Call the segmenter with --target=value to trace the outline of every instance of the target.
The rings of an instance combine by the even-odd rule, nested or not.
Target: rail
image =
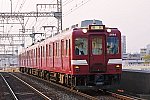
[[[129,96],[127,96],[115,93],[109,91],[105,91],[108,93],[112,96],[118,99],[123,100],[144,100],[144,99],[136,97],[131,96],[133,97]]]
[[[3,76],[4,75],[0,74],[7,86],[12,94],[14,99],[17,100],[18,100],[17,96],[15,94],[6,80]]]
[[[82,97],[87,99],[88,100],[100,100],[97,98],[84,93],[80,92],[77,90],[72,89],[59,84],[54,83],[54,82],[42,79],[28,74],[22,73],[23,74],[24,74],[37,79],[48,83],[53,85],[54,86],[65,90],[70,92],[71,93],[75,94]]]
[[[51,100],[51,99],[36,89],[24,81],[18,77],[10,73],[9,74],[11,75],[22,82],[23,83],[29,87],[36,92],[47,100]]]

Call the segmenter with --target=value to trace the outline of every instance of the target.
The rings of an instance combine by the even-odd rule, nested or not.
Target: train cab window
[[[75,41],[75,54],[78,55],[87,55],[87,47],[88,49],[87,44],[87,38],[76,38]]]
[[[116,54],[120,52],[118,50],[119,46],[119,42],[118,37],[108,37],[107,42],[107,53],[110,54]]]
[[[101,55],[102,53],[102,37],[98,36],[100,37],[97,36],[95,37],[93,37],[92,40],[92,54],[95,55]]]

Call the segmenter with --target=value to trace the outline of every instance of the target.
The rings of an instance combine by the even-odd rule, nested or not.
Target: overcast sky
[[[67,27],[80,22],[81,20],[90,19],[97,19],[102,20],[105,25],[109,27],[115,27],[119,29],[121,31],[122,35],[125,35],[127,40],[127,52],[135,53],[140,51],[140,48],[144,48],[148,44],[150,44],[150,31],[149,33],[150,27],[150,0],[62,0],[64,6],[63,7],[63,11],[64,15],[63,20],[63,27]],[[55,0],[12,0],[13,5],[12,7],[14,12],[19,11],[25,12],[35,11],[36,9],[36,4],[41,3],[50,3],[53,1],[57,1]],[[0,12],[10,12],[10,7],[11,3],[10,0],[0,0]],[[27,22],[27,26],[33,26],[28,23]],[[23,5],[21,8],[21,4]],[[48,25],[48,21],[46,24]],[[87,3],[84,2],[88,1]],[[81,4],[85,3],[84,5]],[[82,5],[81,7],[78,6]]]

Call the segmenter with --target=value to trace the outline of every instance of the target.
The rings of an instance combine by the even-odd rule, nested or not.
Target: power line
[[[81,7],[85,4],[89,2],[91,0],[83,0],[83,1],[77,4],[69,10],[63,14],[63,17],[68,15],[76,10]]]
[[[19,9],[18,11],[19,13],[20,11],[19,10],[21,10],[23,7],[26,1],[27,0],[24,0]],[[9,28],[8,34],[11,32],[13,25],[11,25],[10,30]],[[18,3],[19,0],[17,2],[17,4],[15,10],[16,10]],[[19,21],[21,22],[20,19]],[[14,12],[15,12],[15,11],[14,10]]]
[[[81,2],[77,4],[69,10],[64,13],[62,17],[64,17],[70,14],[76,10],[84,5],[90,1],[92,0],[82,0]],[[67,0],[63,2],[67,2],[67,3],[63,5],[65,6],[73,1],[75,0],[73,0],[69,1],[71,0]],[[57,21],[55,21],[54,20],[52,24],[55,24],[53,23]]]
[[[26,1],[27,0],[24,0],[22,4],[20,6],[18,11],[19,13],[21,9],[22,10],[23,7]]]
[[[35,24],[34,21],[31,23],[30,27],[35,26],[36,25],[38,21],[37,22],[38,18],[36,18]],[[56,0],[54,0],[49,3],[51,3],[55,1]],[[45,18],[42,18],[43,21]],[[33,24],[34,22],[34,25]]]
[[[19,0],[18,0],[16,5],[14,11],[15,12],[19,2]]]
[[[63,2],[63,6],[65,6],[75,0],[66,0],[66,4],[65,2]]]

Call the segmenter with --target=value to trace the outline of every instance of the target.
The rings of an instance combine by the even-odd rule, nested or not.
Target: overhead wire
[[[18,11],[19,13],[22,9],[26,1],[27,0],[24,0],[22,4],[20,6]]]
[[[74,6],[69,10],[64,13],[62,17],[64,17],[70,14],[84,5],[90,1],[92,0],[82,0],[82,1]],[[67,3],[63,4],[63,6],[65,6],[70,3],[76,0],[66,0]],[[54,22],[54,19],[52,24],[57,22],[56,21],[56,19]],[[64,0],[64,2],[65,2],[65,1]]]
[[[75,0],[67,0],[63,2],[62,5],[63,6],[65,6]],[[50,22],[51,24],[50,25],[54,24],[55,22],[56,24],[56,20],[54,20]],[[40,27],[39,31],[43,28],[41,27]],[[56,1],[54,0],[51,2]],[[45,22],[46,22],[46,21],[45,20]]]
[[[14,13],[16,11],[19,1],[20,0],[18,0],[14,10]]]
[[[64,5],[61,6],[65,6],[75,0],[66,0],[66,4],[65,2],[61,3]]]
[[[46,20],[42,23],[42,20],[37,26],[39,26],[47,21],[46,19],[48,18],[44,19],[46,18],[41,18]],[[71,2],[70,1],[70,0],[67,0],[62,3],[67,3],[64,5],[66,5]],[[33,26],[36,26],[36,25],[38,21],[36,21]],[[57,22],[54,20],[49,23],[51,23]],[[40,31],[42,28],[42,26],[41,26],[38,31]],[[57,0],[53,0],[52,2],[51,0],[51,3],[55,1]],[[31,26],[33,24],[32,22]],[[72,1],[74,0],[71,0]],[[50,25],[51,25],[52,24],[50,24]]]
[[[77,4],[69,10],[64,13],[63,16],[63,17],[68,15],[76,10],[84,5],[90,1],[92,0],[83,0],[83,1],[78,4]]]
[[[20,11],[23,7],[26,1],[27,0],[24,0],[20,7],[19,8],[18,12],[20,12],[19,9]],[[7,33],[8,34],[11,32],[12,28],[13,25],[11,23],[11,26]],[[18,4],[19,0],[18,1],[16,7],[14,11],[14,13],[16,9]],[[20,23],[22,22],[20,21],[19,19]]]
[[[62,17],[64,17],[75,11],[76,10],[91,0],[82,0],[83,1],[77,4],[71,8],[71,9],[65,12]],[[67,0],[63,2],[62,6],[65,6],[67,5],[75,0]],[[21,11],[22,8],[22,9],[26,1],[26,0],[23,0],[22,4],[20,5],[18,12]],[[40,23],[38,23],[37,27],[46,22],[47,17],[44,22],[43,21],[40,21]],[[38,21],[37,21],[38,19],[35,21],[35,24],[33,20],[33,23],[31,25],[36,26],[37,23]],[[52,24],[56,23],[56,21],[54,20],[50,22]],[[28,18],[27,21],[26,21],[25,26],[26,26],[29,20]],[[39,30],[41,30],[42,27],[41,26]],[[52,1],[51,3],[54,2],[55,0]],[[18,1],[16,7],[17,7],[18,4]],[[12,29],[12,26],[11,29]],[[34,25],[33,24],[34,23]],[[19,0],[18,0],[19,1]],[[15,8],[16,9],[16,8]],[[44,19],[44,18],[43,18]],[[42,23],[43,22],[43,23]],[[10,32],[10,31],[9,32]]]
[[[25,4],[26,0],[24,0],[19,8],[18,12],[20,12],[24,5]],[[7,34],[9,34],[11,31],[13,26],[13,24],[12,23],[8,31]],[[16,6],[15,6],[15,10],[14,11],[15,12],[19,2],[19,0],[17,2]],[[8,38],[9,43],[11,43],[11,40],[9,40],[9,38]],[[21,23],[20,19],[18,18],[19,21]],[[20,10],[20,11],[19,10]]]
[[[2,11],[1,12],[3,11],[3,0],[0,1],[2,1],[1,6],[2,10],[1,8]]]
[[[45,18],[42,18],[42,21],[37,25],[37,27],[41,25],[41,23],[43,24],[44,23],[48,21],[46,20],[47,18],[45,19]],[[36,26],[36,25],[38,21],[35,22],[34,26]],[[39,29],[38,31],[40,31],[42,29],[42,26]],[[51,3],[57,0],[56,0],[51,1]],[[42,23],[43,20],[44,22]],[[45,22],[44,19],[45,19]],[[38,20],[38,19],[37,19]]]

